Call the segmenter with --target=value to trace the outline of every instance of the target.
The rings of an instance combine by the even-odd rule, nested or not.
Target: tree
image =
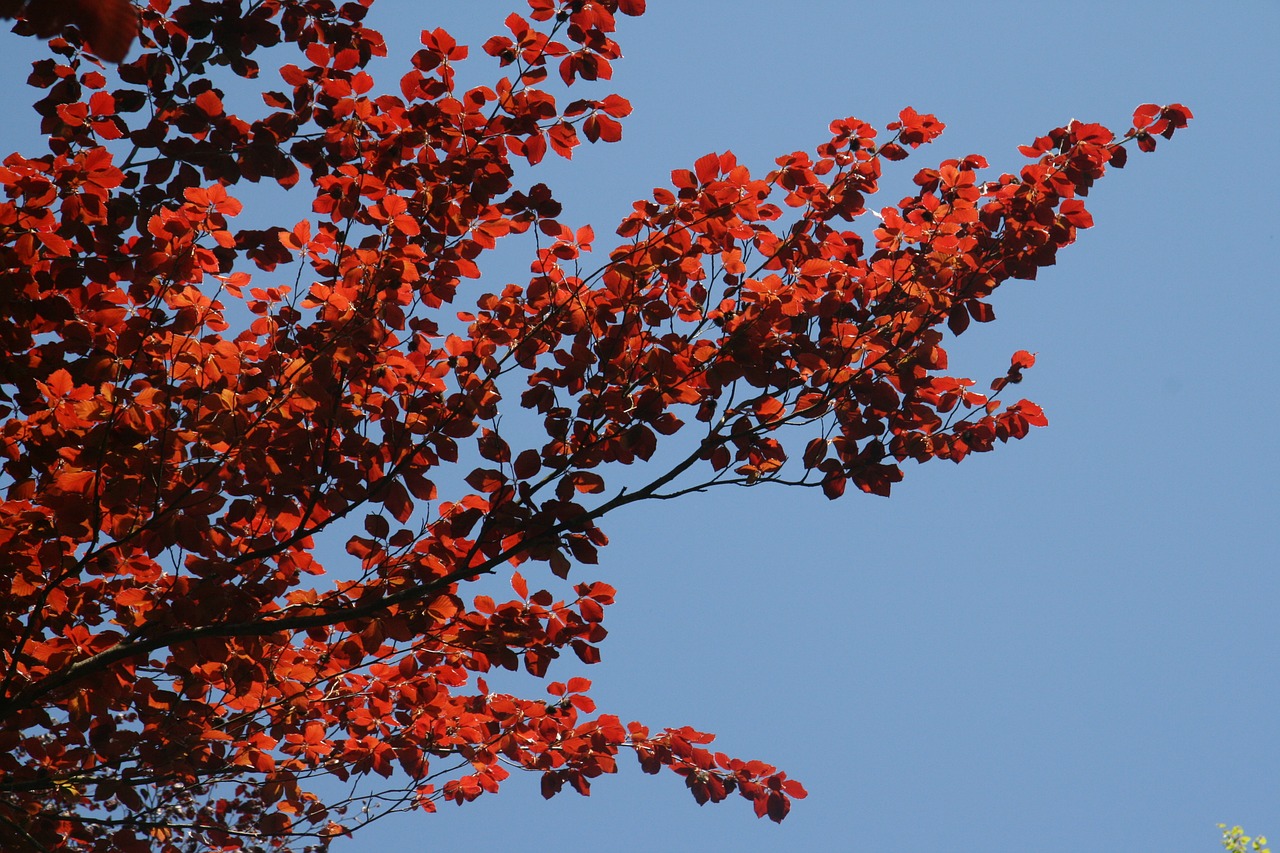
[[[490,688],[508,670],[545,678],[564,653],[595,664],[614,588],[581,575],[608,541],[599,520],[628,505],[728,486],[781,485],[888,495],[906,461],[963,460],[1047,423],[1036,404],[1005,397],[1035,358],[1021,350],[987,391],[948,373],[944,337],[995,318],[987,297],[1006,280],[1031,278],[1092,222],[1082,198],[1109,166],[1123,167],[1129,141],[1146,152],[1189,120],[1186,107],[1142,105],[1125,135],[1076,121],[1034,140],[1018,173],[983,178],[979,155],[916,171],[914,195],[879,211],[871,247],[848,224],[867,213],[885,161],[898,162],[943,132],[940,120],[906,108],[882,135],[859,119],[839,119],[814,153],[792,152],[758,178],[729,153],[705,155],[632,209],[606,258],[592,262],[593,230],[564,224],[552,190],[529,177],[549,153],[569,159],[579,143],[618,141],[630,105],[619,95],[569,100],[557,89],[610,78],[616,14],[642,15],[643,0],[535,1],[482,46],[497,82],[463,91],[454,74],[469,52],[441,29],[427,30],[397,93],[380,94],[367,67],[387,49],[364,19],[372,1],[262,0],[253,3],[153,0],[140,11],[140,56],[107,73],[66,29],[31,73],[48,154],[5,159],[3,207],[0,560],[8,586],[0,619],[0,836],[8,850],[256,849],[293,844],[321,847],[384,810],[466,802],[497,790],[511,767],[539,773],[546,797],[614,771],[620,751],[633,750],[645,772],[673,769],[701,803],[739,794],[776,821],[805,790],[773,767],[712,751],[712,736],[686,727],[656,731],[596,710],[584,677],[548,683],[544,699]],[[271,201],[233,225],[243,206],[228,190],[247,181],[308,194],[314,214],[281,222]],[[529,282],[484,293],[480,265],[512,241],[533,248]],[[267,52],[284,85],[241,107],[223,78],[257,79]],[[356,785],[335,797],[325,778]]]
[[[1252,837],[1246,835],[1239,825],[1228,828],[1224,823],[1217,826],[1222,832],[1221,844],[1228,853],[1270,853],[1267,840],[1264,836]]]

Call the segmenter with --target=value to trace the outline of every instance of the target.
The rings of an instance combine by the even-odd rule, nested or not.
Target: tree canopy
[[[123,26],[87,5],[0,5],[51,47],[29,77],[48,150],[4,159],[0,208],[0,563],[7,588],[0,605],[0,831],[6,849],[124,851],[321,846],[391,808],[432,809],[495,792],[513,768],[539,774],[546,797],[569,787],[583,794],[629,750],[645,772],[675,771],[700,803],[744,796],[759,816],[781,821],[805,789],[773,766],[714,751],[711,735],[688,727],[657,730],[596,709],[585,677],[550,682],[532,698],[489,687],[500,669],[548,679],[562,654],[596,664],[614,588],[589,574],[607,540],[601,520],[623,506],[731,486],[773,485],[888,496],[909,461],[964,460],[1048,423],[1039,406],[1012,393],[1036,357],[1015,351],[1006,372],[984,384],[949,373],[945,340],[995,318],[988,297],[1010,279],[1031,279],[1093,222],[1083,200],[1095,181],[1188,123],[1185,106],[1140,105],[1124,134],[1076,120],[1033,139],[1017,172],[994,174],[978,154],[915,170],[913,196],[875,208],[882,172],[942,134],[942,121],[907,107],[882,130],[856,118],[837,119],[813,151],[786,153],[761,175],[727,152],[705,154],[636,204],[600,253],[593,228],[568,222],[537,167],[586,143],[619,141],[631,105],[597,89],[620,57],[614,16],[643,14],[644,0],[532,0],[472,56],[443,29],[427,29],[394,90],[379,89],[368,68],[387,46],[364,21],[373,0],[259,0],[253,3],[149,0]],[[481,275],[489,254],[514,244],[529,251],[529,280],[495,287]],[[492,68],[493,83],[463,90],[455,69],[473,60]],[[305,201],[296,215],[268,195],[259,183]],[[356,784],[337,798],[326,778]],[[139,55],[124,62],[136,28]]]

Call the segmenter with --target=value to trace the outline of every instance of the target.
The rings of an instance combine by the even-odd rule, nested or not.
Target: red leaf
[[[1094,223],[1091,215],[1085,207],[1083,202],[1077,199],[1068,199],[1063,201],[1060,207],[1060,213],[1068,223],[1079,228],[1087,228],[1092,227]]]
[[[803,463],[805,467],[810,469],[815,468],[825,459],[829,449],[829,443],[826,438],[818,437],[813,439],[807,444],[803,457]]]
[[[779,792],[769,792],[767,799],[767,804],[766,808],[769,819],[779,824],[787,815],[790,809],[790,801],[785,795]]]
[[[496,491],[507,483],[507,477],[500,472],[490,469],[475,469],[465,478],[467,483],[479,493],[486,494]]]
[[[384,517],[379,515],[370,514],[366,516],[364,524],[365,529],[369,534],[377,539],[386,539],[390,533],[390,526],[388,522]]]
[[[567,479],[572,482],[577,491],[583,493],[601,493],[605,491],[605,482],[601,476],[592,472],[576,471],[567,475]]]
[[[222,115],[223,111],[223,103],[216,93],[211,90],[207,90],[195,98],[195,103],[197,107],[209,117],[216,117]]]
[[[589,117],[584,121],[584,133],[591,142],[601,140],[605,142],[619,142],[622,137],[622,125],[615,120],[605,115],[599,113]]]
[[[405,474],[404,481],[406,486],[414,497],[423,501],[435,500],[437,493],[435,485],[432,481],[426,479],[416,472],[410,471]]]
[[[756,405],[756,412],[761,422],[766,423],[780,418],[785,412],[785,406],[775,397],[770,396],[759,401]]]
[[[480,455],[484,458],[494,462],[503,463],[511,461],[511,451],[506,442],[496,433],[486,429],[477,440]]]
[[[610,94],[598,103],[598,107],[601,111],[615,118],[621,118],[631,114],[632,110],[632,106],[628,100],[616,94]]]
[[[968,311],[974,320],[980,323],[985,323],[995,321],[995,315],[994,310],[990,304],[975,301],[971,301],[967,303]]]
[[[580,144],[575,128],[566,122],[561,122],[552,126],[547,132],[547,137],[553,150],[565,159],[572,159],[572,149]]]
[[[1160,114],[1161,108],[1154,104],[1143,104],[1136,109],[1133,115],[1133,123],[1134,127],[1140,130],[1149,126],[1155,121]]]
[[[74,382],[69,372],[65,369],[60,368],[49,375],[42,384],[50,400],[60,399],[68,395],[74,389]]]
[[[90,490],[95,480],[95,473],[91,471],[84,471],[68,469],[57,474],[54,478],[54,490],[64,494],[85,494]]]
[[[1181,104],[1176,103],[1164,107],[1161,114],[1163,118],[1170,122],[1171,128],[1185,128],[1194,115],[1188,108]]]
[[[541,161],[544,157],[547,149],[547,139],[540,133],[531,136],[524,140],[524,156],[531,165],[535,165]]]
[[[550,799],[560,792],[563,788],[565,780],[561,774],[548,771],[542,775],[540,785],[542,796],[546,799]]]
[[[115,599],[116,604],[120,606],[130,607],[140,605],[148,601],[149,597],[147,592],[141,588],[137,587],[129,587],[116,594]]]
[[[833,500],[842,496],[845,492],[847,480],[843,472],[839,471],[830,471],[824,478],[821,484],[823,492],[828,499]]]
[[[1026,419],[1029,424],[1039,427],[1047,427],[1049,422],[1041,407],[1033,402],[1024,399],[1015,404],[1011,409],[1015,410],[1021,414]]]
[[[718,155],[714,153],[709,153],[699,158],[695,163],[695,171],[698,181],[703,184],[711,183],[719,174],[720,160]]]
[[[603,621],[604,615],[603,607],[599,603],[592,599],[583,599],[579,604],[580,612],[584,620],[588,622],[597,623]]]
[[[413,511],[413,502],[404,485],[397,481],[393,481],[387,487],[385,496],[383,500],[383,504],[396,520],[402,524],[408,521]]]
[[[592,543],[579,535],[573,534],[567,538],[566,543],[575,560],[583,564],[590,565],[598,565],[598,550]]]
[[[115,114],[115,99],[111,94],[103,91],[93,93],[89,100],[89,108],[91,114],[99,116],[109,116]]]
[[[598,648],[580,640],[574,640],[571,645],[575,653],[582,662],[589,665],[599,663],[601,659],[601,655]]]
[[[482,46],[482,50],[491,56],[497,57],[506,52],[512,52],[514,44],[511,39],[504,37],[495,35],[487,40]],[[515,59],[513,55],[509,61],[504,58],[503,65],[508,64]]]
[[[541,470],[541,459],[537,451],[529,449],[521,452],[516,458],[513,467],[517,479],[525,480],[533,477]]]
[[[908,152],[898,144],[894,143],[886,143],[880,147],[879,154],[884,158],[891,161],[899,161],[908,158]]]
[[[782,790],[789,796],[795,799],[803,799],[807,797],[807,791],[798,781],[790,779],[782,781]]]

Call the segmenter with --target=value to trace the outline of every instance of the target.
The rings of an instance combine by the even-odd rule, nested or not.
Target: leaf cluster
[[[543,679],[563,654],[596,664],[613,587],[577,577],[609,541],[598,522],[625,505],[733,485],[774,484],[888,495],[907,461],[962,460],[1048,423],[1037,404],[1000,397],[1035,360],[1021,350],[987,391],[949,373],[944,338],[995,318],[988,298],[1009,279],[1031,279],[1093,222],[1081,199],[1133,140],[1145,151],[1188,121],[1186,108],[1142,106],[1125,136],[1075,121],[1036,140],[1021,171],[987,178],[977,155],[917,171],[913,196],[873,211],[882,170],[938,136],[942,122],[908,108],[882,132],[855,118],[836,120],[816,151],[787,154],[758,176],[728,152],[703,156],[635,206],[598,262],[593,229],[565,224],[551,188],[526,178],[546,157],[620,139],[631,106],[619,95],[567,100],[561,89],[611,78],[617,15],[643,14],[643,0],[534,0],[482,47],[496,82],[462,91],[455,70],[470,54],[443,29],[425,30],[393,94],[378,89],[368,67],[387,47],[366,19],[373,0],[263,0],[232,2],[150,0],[139,9],[141,54],[107,72],[68,30],[31,72],[47,153],[8,156],[0,168],[0,566],[0,836],[6,849],[131,851],[324,846],[386,812],[466,802],[497,790],[512,768],[540,774],[546,797],[569,786],[582,794],[629,749],[645,771],[674,770],[701,804],[739,794],[776,822],[805,789],[772,766],[708,750],[711,736],[688,728],[652,729],[596,710],[585,678],[550,683],[538,699],[490,690],[486,677],[503,669]],[[533,244],[528,282],[484,290],[480,265],[505,237]],[[269,204],[248,211],[233,193],[252,182],[309,199],[310,215],[280,222]],[[256,84],[262,104],[238,104],[227,78],[260,79],[267,54],[276,73]],[[480,580],[505,575],[515,596],[500,603]],[[317,793],[324,778],[353,783],[342,799]],[[866,241],[851,225],[865,214],[880,218]],[[503,414],[523,413],[521,429],[503,428]]]

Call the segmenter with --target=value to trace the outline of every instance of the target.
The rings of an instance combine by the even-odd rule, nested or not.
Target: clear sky
[[[580,149],[572,164],[541,170],[567,206],[562,222],[594,225],[600,250],[629,205],[707,152],[729,150],[762,174],[778,155],[821,143],[830,119],[854,115],[881,127],[907,104],[947,122],[944,138],[891,173],[880,204],[894,204],[917,167],[975,151],[1010,172],[1023,162],[1015,147],[1074,117],[1126,130],[1136,104],[1183,102],[1197,115],[1190,128],[1099,183],[1088,202],[1097,224],[1034,283],[1013,282],[994,299],[998,322],[970,330],[953,350],[953,366],[981,381],[1002,373],[1016,348],[1039,353],[1020,391],[1046,408],[1052,426],[990,455],[911,468],[890,500],[853,494],[832,504],[817,493],[746,488],[629,510],[603,524],[613,541],[582,579],[604,579],[619,589],[601,664],[588,669],[601,710],[656,726],[686,724],[718,733],[720,750],[778,765],[810,790],[781,826],[756,820],[744,799],[699,808],[675,776],[645,777],[625,755],[618,777],[598,779],[588,800],[569,792],[544,803],[535,777],[513,778],[496,798],[381,822],[333,850],[637,851],[1126,851],[1214,851],[1218,821],[1280,836],[1280,751],[1277,613],[1280,609],[1280,462],[1276,368],[1280,183],[1274,161],[1280,130],[1280,3],[1254,2],[900,2],[649,0],[649,14],[620,24],[624,54],[610,86],[634,104],[621,144]],[[420,29],[443,26],[477,49],[519,0],[378,0],[370,17],[406,58]],[[402,66],[387,66],[378,84],[393,92]]]

